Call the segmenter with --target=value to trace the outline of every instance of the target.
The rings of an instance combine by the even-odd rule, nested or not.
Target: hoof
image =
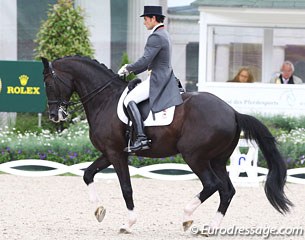
[[[104,218],[106,213],[106,209],[102,206],[101,206],[97,208],[95,212],[95,216],[98,221],[98,222],[102,222]]]
[[[183,227],[184,231],[187,231],[191,226],[193,224],[193,220],[191,220],[183,222]]]
[[[125,228],[127,227],[122,226],[119,231],[120,234],[130,234],[131,233],[130,229]]]

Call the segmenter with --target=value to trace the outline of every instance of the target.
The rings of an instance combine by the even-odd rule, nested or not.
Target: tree
[[[80,55],[83,56],[93,57],[94,52],[89,39],[89,31],[85,25],[83,11],[80,7],[74,8],[73,0],[58,0],[57,3],[50,7],[47,20],[42,22],[41,26],[37,34],[35,41],[38,45],[34,50],[35,52],[34,56],[36,60],[42,60],[39,58],[44,57],[51,61],[66,56]],[[73,94],[70,101],[77,102],[80,98],[75,94]],[[74,120],[79,114],[81,118],[85,116],[82,114],[73,113],[71,117]],[[58,131],[62,131],[64,127],[62,121]]]
[[[94,52],[89,39],[89,32],[84,22],[83,10],[79,7],[75,8],[73,6],[73,0],[58,0],[57,4],[50,7],[47,20],[43,21],[36,38],[35,41],[38,45],[34,50],[36,54],[34,56],[36,60],[40,60],[40,57],[44,57],[51,61],[65,56],[78,55],[93,57]]]

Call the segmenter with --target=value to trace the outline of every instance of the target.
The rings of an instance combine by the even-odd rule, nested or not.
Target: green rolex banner
[[[45,91],[42,72],[43,70],[43,66],[41,62],[27,61],[0,61],[0,112],[43,112],[46,107],[46,100]]]

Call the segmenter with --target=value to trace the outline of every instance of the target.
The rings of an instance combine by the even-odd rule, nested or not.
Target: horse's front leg
[[[118,177],[120,184],[122,192],[128,211],[128,218],[127,222],[122,225],[120,229],[120,233],[130,233],[131,231],[131,227],[135,224],[137,219],[134,209],[133,195],[132,197],[133,192],[131,184],[130,174],[129,172],[128,161],[127,157],[123,157],[125,158],[119,158],[113,165]]]
[[[89,197],[90,201],[98,205],[98,206],[95,212],[95,216],[100,223],[104,218],[106,211],[106,209],[102,206],[100,206],[100,199],[97,194],[95,189],[94,182],[94,177],[96,173],[106,168],[111,164],[105,156],[101,156],[96,160],[85,170],[84,174],[83,179],[88,186],[89,192]]]

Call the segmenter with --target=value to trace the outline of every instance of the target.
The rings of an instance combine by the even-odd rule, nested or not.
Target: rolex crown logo
[[[26,75],[22,75],[19,77],[20,83],[22,86],[28,85],[27,84],[29,77]]]

